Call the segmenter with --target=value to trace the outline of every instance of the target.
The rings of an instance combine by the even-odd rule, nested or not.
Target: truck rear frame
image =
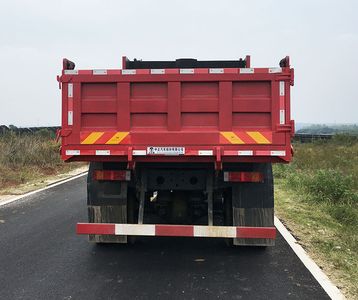
[[[151,62],[123,59],[123,70],[75,70],[72,62],[64,59],[62,75],[58,78],[62,91],[62,127],[60,134],[62,142],[61,155],[65,161],[91,161],[88,179],[88,199],[89,223],[79,223],[77,229],[79,234],[90,234],[90,239],[97,242],[127,242],[127,236],[140,235],[218,237],[234,238],[234,245],[273,245],[275,234],[273,219],[273,185],[271,163],[288,163],[292,157],[290,140],[294,130],[293,122],[290,118],[290,89],[294,76],[287,57],[280,61],[280,68],[251,68],[249,55],[245,60],[231,61],[199,61],[187,59],[168,62],[162,61]],[[151,212],[157,219],[146,218],[144,212]]]

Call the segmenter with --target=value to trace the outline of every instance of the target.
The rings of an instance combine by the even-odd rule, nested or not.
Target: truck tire
[[[90,162],[87,180],[87,193],[88,219],[89,223],[127,223],[127,182],[111,181],[102,182],[93,180],[93,170],[101,170],[104,168],[103,163],[97,162]],[[127,236],[101,235],[89,235],[89,241],[97,243],[127,243]]]
[[[264,173],[264,183],[245,182],[232,185],[231,193],[228,193],[228,206],[231,200],[232,206],[232,217],[228,215],[234,226],[270,227],[274,227],[274,197],[273,182],[272,167],[270,163],[257,163],[252,165],[252,171]],[[274,239],[262,239],[264,238],[250,239],[237,238],[232,240],[234,245],[257,246],[265,247],[266,246],[273,246],[275,242]]]

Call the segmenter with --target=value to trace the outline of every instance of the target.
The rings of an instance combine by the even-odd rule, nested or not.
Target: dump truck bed
[[[293,83],[293,69],[289,68],[288,58],[282,67],[268,68],[251,68],[249,59],[245,59],[245,64],[236,63],[238,67],[218,67],[212,68],[197,64],[192,68],[177,68],[174,63],[165,69],[165,64],[156,64],[156,68],[142,68],[154,65],[129,61],[123,58],[123,69],[86,70],[64,69],[58,79],[62,87],[62,128],[60,134],[62,138],[61,156],[66,161],[163,162],[215,162],[219,165],[226,162],[289,162],[292,156],[290,139],[294,130],[290,115],[290,87]],[[233,63],[225,66],[237,66]]]

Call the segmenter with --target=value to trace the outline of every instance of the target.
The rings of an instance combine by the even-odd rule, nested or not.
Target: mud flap
[[[123,223],[127,223],[127,205],[102,205],[100,206],[88,205],[88,218],[90,223],[116,223],[120,222]],[[127,243],[127,236],[103,235],[89,235],[89,241],[99,243]]]
[[[274,208],[233,208],[233,217],[235,226],[242,226],[265,227],[274,227]],[[275,239],[239,239],[235,238],[233,242],[234,245],[241,245],[264,246],[275,246]]]
[[[92,180],[92,175],[94,170],[99,170],[103,169],[102,163],[90,163],[90,164],[87,182],[87,193],[88,219],[89,223],[127,223],[127,194],[128,184],[124,181],[101,182]],[[89,235],[89,241],[99,243],[127,243],[127,236],[101,235]]]
[[[264,183],[256,183],[252,182],[235,184],[232,188],[232,192],[233,226],[274,227],[274,202],[273,183],[272,168],[271,164],[254,164],[253,171],[262,172],[264,175]],[[237,238],[233,240],[233,245],[269,246],[273,246],[275,243],[275,239],[239,239]]]

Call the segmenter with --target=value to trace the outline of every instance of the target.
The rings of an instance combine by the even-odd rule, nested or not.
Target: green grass
[[[78,167],[78,164],[66,164],[61,161],[59,153],[60,145],[56,140],[53,133],[45,129],[34,134],[16,134],[11,132],[4,135],[0,136],[0,191],[15,186],[50,175],[54,175],[60,173],[65,172]]]
[[[325,271],[338,285],[342,287],[347,296],[353,299],[358,293],[358,228],[358,141],[357,137],[337,136],[330,141],[315,143],[294,145],[295,153],[293,162],[289,165],[274,165],[275,180],[276,212],[279,217],[284,220],[303,245],[318,262]]]

